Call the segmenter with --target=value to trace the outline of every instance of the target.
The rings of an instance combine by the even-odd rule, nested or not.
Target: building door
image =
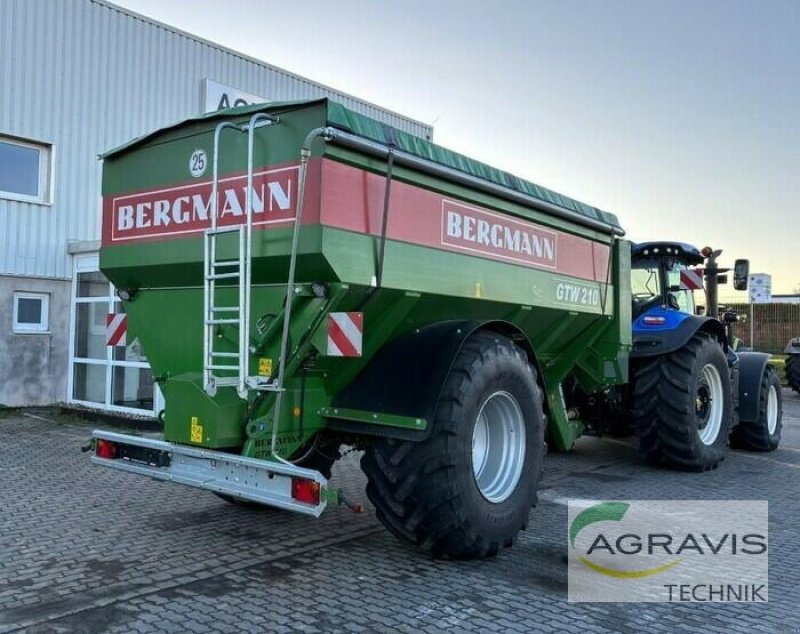
[[[70,373],[68,383],[68,402],[108,411],[146,415],[156,415],[163,407],[163,400],[158,386],[154,384],[152,375],[145,353],[138,340],[127,338],[124,345],[109,345],[106,322],[108,314],[122,314],[123,309],[113,286],[99,271],[99,258],[97,254],[75,256],[72,289],[72,313],[71,318]]]

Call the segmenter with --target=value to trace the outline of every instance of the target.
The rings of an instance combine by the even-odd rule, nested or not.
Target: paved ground
[[[411,632],[715,632],[800,632],[800,548],[796,547],[800,520],[800,397],[786,391],[783,448],[771,454],[732,453],[720,469],[702,475],[653,470],[641,464],[633,447],[613,440],[585,438],[573,454],[548,456],[541,503],[532,513],[530,526],[515,546],[494,560],[462,563],[435,561],[399,543],[382,529],[370,511],[358,516],[342,508],[329,509],[319,521],[272,510],[232,507],[210,494],[90,466],[87,455],[77,451],[88,435],[87,427],[17,415],[0,419],[0,632]],[[603,498],[768,499],[770,503],[770,604],[569,604],[566,599],[566,509],[558,501],[565,497]],[[334,479],[361,501],[364,482],[353,453],[335,467]]]

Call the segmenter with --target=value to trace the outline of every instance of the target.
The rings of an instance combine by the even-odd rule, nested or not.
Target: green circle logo
[[[581,531],[592,524],[609,521],[621,522],[630,508],[630,503],[618,502],[602,502],[583,510],[574,518],[569,528],[569,536],[571,547],[576,550],[576,539]],[[677,565],[681,560],[677,559],[662,565],[655,567],[631,570],[614,568],[598,564],[590,560],[587,555],[579,555],[578,559],[589,568],[606,576],[624,579],[637,579],[654,575],[665,571]]]

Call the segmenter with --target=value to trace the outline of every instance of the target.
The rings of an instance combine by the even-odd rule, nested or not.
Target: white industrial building
[[[260,100],[288,100],[329,96],[352,109],[419,136],[431,137],[430,127],[100,0],[0,0],[0,405],[25,406],[71,403],[121,412],[152,414],[162,407],[143,352],[132,341],[126,346],[106,346],[106,315],[120,310],[113,289],[97,268],[101,222],[99,154],[144,133],[182,119],[225,106]]]

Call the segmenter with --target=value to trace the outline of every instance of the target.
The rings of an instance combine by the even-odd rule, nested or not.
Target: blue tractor
[[[642,454],[650,462],[675,468],[700,471],[716,468],[724,458],[729,446],[756,451],[772,451],[779,446],[782,424],[781,382],[766,353],[738,350],[730,335],[730,325],[739,319],[735,313],[727,312],[720,316],[717,301],[717,286],[727,280],[726,269],[717,268],[716,259],[721,252],[705,248],[702,252],[692,246],[676,242],[646,242],[632,245],[631,264],[632,324],[631,381],[618,400],[625,415],[617,418],[627,421],[638,434]],[[734,289],[747,289],[748,260],[737,260],[733,271]],[[704,286],[706,293],[705,311],[695,307],[693,291]]]

